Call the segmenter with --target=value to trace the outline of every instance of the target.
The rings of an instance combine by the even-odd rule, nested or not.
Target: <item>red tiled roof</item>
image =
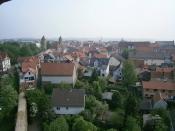
[[[73,75],[74,67],[75,65],[72,63],[42,63],[41,66],[41,75],[52,76],[71,76]]]
[[[37,65],[39,64],[39,59],[36,57],[32,57],[34,56],[30,57],[22,57],[18,59],[18,62],[22,63],[21,64],[21,68],[23,73],[24,73],[30,70],[31,71],[34,73],[36,72]]]
[[[157,89],[161,90],[159,89],[166,90],[175,90],[175,83],[174,82],[170,82],[156,81],[147,81],[149,82],[145,81],[141,84],[143,84],[143,88],[146,89]]]
[[[107,55],[103,54],[99,54],[95,53],[94,56],[96,58],[107,58]]]

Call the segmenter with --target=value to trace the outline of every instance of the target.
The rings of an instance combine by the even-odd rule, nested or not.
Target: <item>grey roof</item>
[[[97,67],[101,67],[105,65],[108,65],[109,62],[109,58],[92,58],[91,57],[89,66],[94,67],[94,62],[97,61],[98,61],[98,65],[100,65]]]
[[[114,54],[112,54],[111,57],[113,57],[121,62],[125,61],[125,58],[120,55],[121,54],[116,53]]]
[[[65,89],[55,88],[53,89],[52,98],[52,102],[53,106],[60,107],[83,107],[85,103],[85,99],[84,101],[85,95],[85,90],[83,89]]]
[[[129,54],[129,58],[140,59],[159,59],[164,60],[165,58],[169,58],[169,55],[167,55],[164,53],[159,53],[151,52],[147,53],[143,52],[130,52]]]

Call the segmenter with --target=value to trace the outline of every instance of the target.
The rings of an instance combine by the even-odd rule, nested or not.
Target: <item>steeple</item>
[[[58,41],[57,44],[57,51],[61,52],[62,50],[62,37],[60,36]]]

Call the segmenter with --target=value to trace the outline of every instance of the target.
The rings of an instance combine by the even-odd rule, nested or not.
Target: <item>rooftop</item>
[[[53,106],[61,107],[62,106],[67,106],[65,107],[70,106],[68,107],[73,106],[80,107],[84,106],[85,99],[84,101],[85,94],[85,90],[83,89],[65,89],[55,88],[53,89],[52,98],[52,102]]]
[[[73,75],[74,67],[75,65],[72,63],[42,63],[41,66],[41,75],[52,76],[71,76]]]

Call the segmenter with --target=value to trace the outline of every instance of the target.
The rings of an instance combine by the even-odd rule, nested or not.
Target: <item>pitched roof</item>
[[[36,57],[32,57],[34,56],[30,57],[20,57],[18,60],[18,62],[22,63],[21,64],[21,68],[23,73],[27,72],[28,71],[32,71],[30,72],[36,73],[36,69],[39,63],[39,59]]]
[[[80,107],[84,106],[85,99],[84,101],[85,94],[85,90],[83,89],[65,89],[55,88],[53,89],[52,98],[52,102],[53,106],[62,107],[60,106],[71,107],[69,106],[74,107]]]
[[[97,61],[98,63],[98,67],[102,67],[104,65],[108,65],[109,63],[109,58],[91,58],[90,61],[90,66],[93,67],[94,66],[94,62]]]
[[[107,58],[107,55],[103,54],[96,53],[92,56],[95,58],[100,58],[98,59],[103,58]]]
[[[149,53],[144,52],[140,52],[136,51],[138,52],[130,52],[129,55],[130,58],[139,59],[157,59],[164,60],[166,58],[170,57],[170,56],[164,53],[149,52]]]
[[[75,65],[72,63],[42,63],[41,66],[41,75],[52,76],[71,76],[73,75],[74,67]]]
[[[143,81],[142,85],[143,83],[143,88],[146,89],[158,89],[161,90],[159,89],[166,90],[175,90],[175,83],[174,82],[170,82],[156,81]]]

